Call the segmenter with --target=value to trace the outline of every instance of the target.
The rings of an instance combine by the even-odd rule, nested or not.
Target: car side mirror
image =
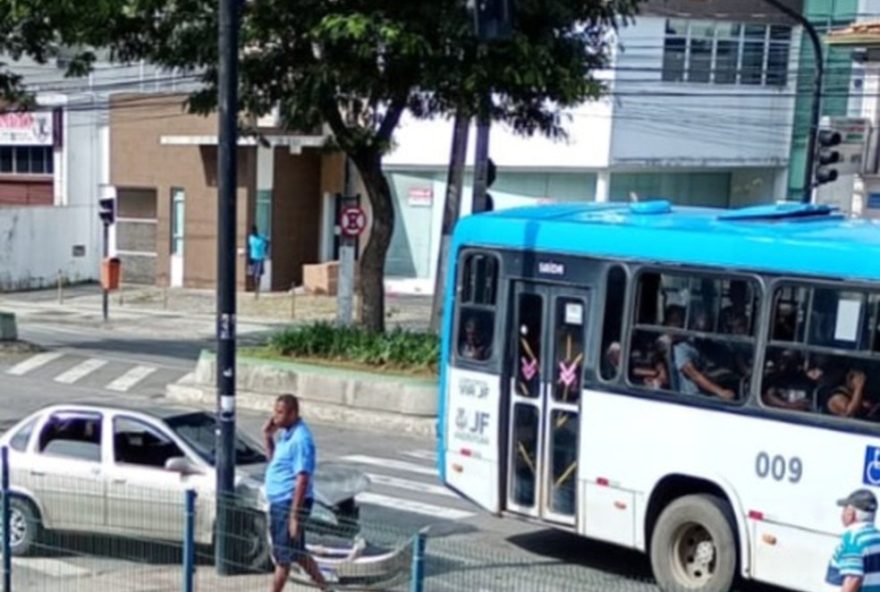
[[[165,469],[171,472],[179,473],[184,476],[200,473],[199,469],[185,457],[172,457],[165,462]]]

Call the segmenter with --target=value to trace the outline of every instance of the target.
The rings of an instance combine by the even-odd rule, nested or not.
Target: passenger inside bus
[[[463,328],[459,351],[461,356],[467,359],[479,361],[485,360],[490,357],[490,347],[486,342],[485,332],[481,330],[481,324],[476,316],[470,316],[465,321]]]
[[[726,400],[732,400],[736,398],[736,392],[720,385],[706,374],[706,359],[693,340],[680,334],[671,334],[672,343],[673,383],[677,391],[687,395],[702,394],[713,395]],[[666,325],[673,328],[684,328],[685,311],[684,307],[677,305],[669,305],[666,310],[664,320]],[[697,319],[695,328],[704,326],[705,320]]]
[[[722,333],[738,335],[746,335],[750,333],[749,315],[747,306],[748,290],[746,282],[739,280],[735,280],[730,282],[728,291],[729,305],[722,309],[720,317],[720,329]]]
[[[819,385],[817,381],[818,375],[814,373],[810,375],[805,369],[802,355],[795,351],[787,349],[781,351],[775,358],[768,361],[763,384],[763,399],[765,404],[772,407],[803,411],[808,411],[813,409],[814,394]]]
[[[827,412],[838,417],[847,417],[871,420],[880,420],[880,407],[873,400],[869,399],[867,392],[867,377],[864,371],[856,367],[847,372],[843,382],[834,388],[826,405]]]

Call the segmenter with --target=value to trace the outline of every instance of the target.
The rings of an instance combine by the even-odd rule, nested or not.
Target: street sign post
[[[341,326],[351,326],[353,318],[355,271],[355,260],[357,244],[357,239],[367,227],[367,218],[363,209],[358,204],[360,196],[348,196],[338,195],[337,197],[341,202],[339,229],[341,237],[339,256],[340,260],[338,286],[337,323]]]

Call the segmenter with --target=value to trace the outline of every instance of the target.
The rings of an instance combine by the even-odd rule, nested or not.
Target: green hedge
[[[309,325],[293,327],[276,334],[270,338],[269,347],[280,355],[298,358],[313,358],[354,362],[368,366],[387,367],[404,370],[436,370],[440,354],[440,341],[436,335],[396,329],[384,334],[369,333],[359,328],[341,328],[326,322]]]

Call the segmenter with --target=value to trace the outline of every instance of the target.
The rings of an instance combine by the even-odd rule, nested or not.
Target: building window
[[[51,175],[53,171],[53,149],[49,146],[5,146],[0,148],[0,174],[31,175]]]
[[[787,82],[792,27],[780,25],[745,24],[713,21],[670,19],[666,23],[662,76],[663,81],[678,82],[754,85],[761,86],[785,86]]]
[[[255,213],[255,221],[259,232],[265,236],[271,237],[272,205],[272,190],[258,190],[257,195]]]
[[[179,188],[172,188],[171,193],[171,255],[183,255],[184,236],[185,204],[185,193],[183,189]]]

